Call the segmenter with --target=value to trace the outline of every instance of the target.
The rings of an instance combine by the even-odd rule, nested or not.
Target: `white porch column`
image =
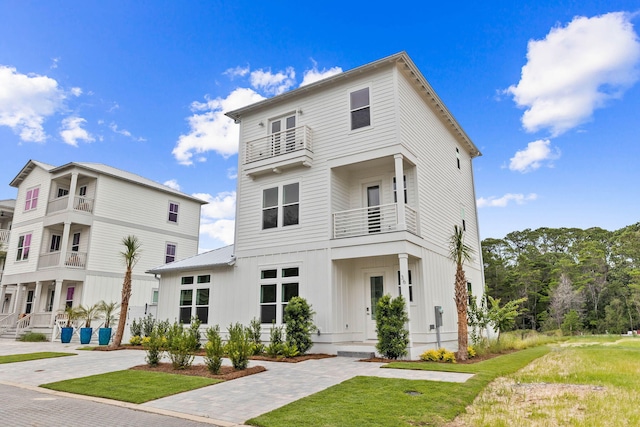
[[[19,307],[20,301],[22,298],[23,284],[18,283],[16,286],[16,293],[15,298],[13,302],[13,308],[11,312],[21,314],[17,311],[22,309]]]
[[[406,201],[404,195],[404,181],[403,158],[404,158],[402,154],[394,154],[395,174],[397,206],[398,224],[397,223],[398,230],[406,230],[407,228],[406,222],[405,205]]]
[[[401,293],[405,301],[406,305],[407,314],[409,319],[407,322],[406,326],[409,333],[409,341],[408,345],[409,357],[411,357],[412,340],[411,335],[411,321],[410,302],[409,279],[408,254],[402,253],[398,255],[399,260],[400,274],[400,283]]]
[[[6,294],[7,285],[1,285],[0,288],[0,313],[1,315],[4,311],[4,302]]]
[[[37,281],[32,306],[32,311],[33,313],[37,313],[42,311],[40,306],[42,287],[42,283],[41,281]]]
[[[59,266],[64,267],[67,257],[68,244],[70,233],[70,222],[66,221],[65,220],[63,230],[63,234],[61,239],[60,258],[60,262]]]
[[[69,196],[67,209],[69,210],[73,210],[74,208],[75,195],[77,184],[78,173],[74,171],[71,175],[71,181],[69,191]]]
[[[51,325],[53,326],[56,316],[61,309],[62,308],[60,303],[62,298],[62,287],[63,281],[58,279],[55,282],[55,287],[51,317]]]

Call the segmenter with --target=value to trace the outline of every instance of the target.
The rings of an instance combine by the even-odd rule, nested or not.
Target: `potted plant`
[[[66,317],[66,326],[61,328],[61,343],[70,343],[73,333],[73,328],[72,324],[74,320],[78,318],[78,313],[77,309],[69,306],[64,309],[63,313]]]
[[[86,307],[81,305],[78,308],[78,317],[84,319],[85,326],[82,328],[80,328],[80,344],[89,344],[91,340],[92,334],[91,321],[97,319],[99,314],[98,306],[94,304]]]
[[[119,303],[115,302],[106,303],[105,301],[101,301],[98,305],[98,309],[102,314],[104,318],[104,325],[99,330],[99,345],[108,345],[110,341],[112,332],[111,322],[117,320],[117,315],[116,311],[119,307]]]

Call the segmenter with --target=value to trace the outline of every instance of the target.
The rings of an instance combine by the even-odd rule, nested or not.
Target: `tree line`
[[[570,328],[570,332],[581,331],[597,333],[624,333],[629,330],[640,330],[640,222],[615,231],[610,231],[595,227],[587,229],[569,228],[542,228],[511,232],[502,239],[487,238],[482,241],[482,249],[487,295],[505,302],[525,298],[521,305],[524,310],[516,319],[515,327],[521,329],[549,330]]]

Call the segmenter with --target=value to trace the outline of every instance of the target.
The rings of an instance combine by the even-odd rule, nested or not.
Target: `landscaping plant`
[[[121,312],[125,314],[119,318],[117,329],[111,348],[117,348],[120,346],[124,332],[124,329],[132,290],[132,280],[133,268],[139,260],[141,255],[141,244],[135,235],[130,235],[123,238],[122,243],[125,249],[120,254],[125,264],[126,270],[121,292]]]
[[[253,355],[259,355],[263,353],[265,349],[264,345],[261,341],[261,321],[257,318],[253,318],[250,323],[249,330],[250,339],[253,345]]]
[[[184,328],[182,324],[175,322],[174,323],[167,332],[167,352],[174,369],[183,369],[188,368],[192,364],[195,357],[195,353],[199,347],[200,343],[191,331]]]
[[[239,323],[231,324],[228,329],[229,339],[225,347],[227,355],[231,361],[234,368],[238,370],[247,369],[249,358],[252,352],[252,344],[249,335],[249,330]]]
[[[407,355],[407,346],[409,342],[409,336],[408,331],[405,326],[409,319],[405,307],[405,300],[401,295],[394,299],[388,294],[382,297],[378,302],[376,309],[376,324],[378,340],[376,348],[380,354],[389,359],[395,359]]]
[[[206,354],[204,357],[205,363],[209,371],[213,374],[219,374],[222,363],[222,358],[224,351],[224,345],[221,339],[219,325],[212,326],[206,330],[207,340],[205,347]]]
[[[299,297],[292,297],[289,301],[284,311],[284,320],[286,327],[286,342],[290,349],[296,347],[300,354],[304,354],[310,349],[313,344],[311,337],[312,332],[317,329],[311,320],[314,314],[310,304],[303,298]]]
[[[151,366],[157,366],[159,362],[162,357],[163,351],[167,341],[166,337],[159,332],[157,327],[154,327],[146,338],[149,338],[144,342],[145,349],[147,353],[146,360],[147,364]]]

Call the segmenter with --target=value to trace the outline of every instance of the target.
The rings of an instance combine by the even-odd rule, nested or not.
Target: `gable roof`
[[[148,187],[183,198],[203,204],[207,204],[207,202],[144,177],[130,172],[100,163],[82,162],[71,162],[57,167],[33,160],[29,160],[16,177],[12,181],[10,185],[16,187],[27,177],[35,167],[40,167],[51,173],[57,173],[75,167],[91,171]]]
[[[200,270],[208,268],[212,268],[226,266],[230,266],[235,263],[234,246],[232,245],[216,249],[174,262],[162,265],[158,267],[148,270],[147,273],[156,274],[160,274],[170,272],[189,270]]]
[[[323,87],[345,81],[366,72],[372,71],[386,64],[394,63],[401,64],[404,72],[411,76],[414,85],[449,128],[455,137],[467,147],[472,157],[480,157],[481,153],[427,81],[405,51],[398,53],[330,77],[315,82],[284,93],[232,111],[226,112],[225,115],[233,119],[237,124],[241,119],[243,115],[271,105],[298,97],[304,96],[309,93],[319,90]]]

